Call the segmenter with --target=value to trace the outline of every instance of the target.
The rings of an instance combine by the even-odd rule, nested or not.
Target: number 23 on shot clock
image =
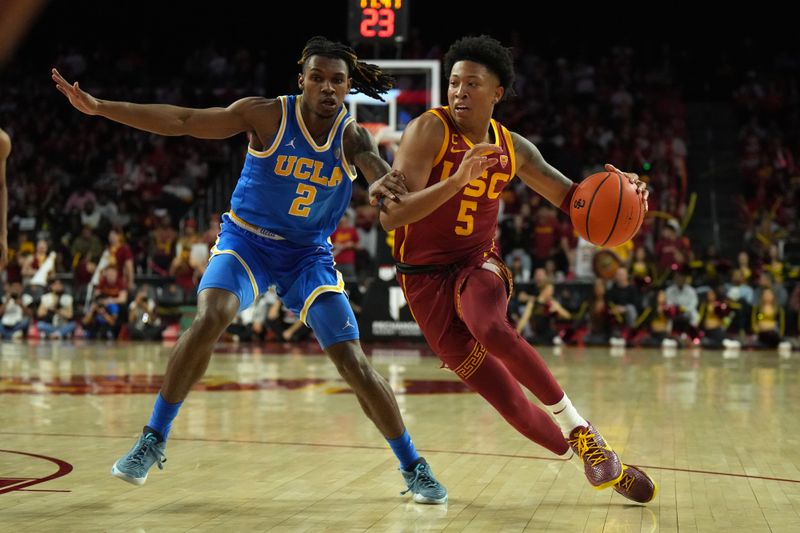
[[[407,36],[408,24],[409,0],[348,0],[348,37],[351,42],[369,42],[378,43],[383,42],[392,43],[405,41]]]

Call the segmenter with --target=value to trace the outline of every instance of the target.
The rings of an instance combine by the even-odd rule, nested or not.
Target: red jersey
[[[516,172],[514,148],[510,132],[493,118],[489,127],[496,143],[503,151],[490,157],[498,157],[498,162],[423,219],[397,229],[395,234],[393,255],[397,261],[414,265],[443,265],[455,263],[477,254],[493,250],[498,216],[500,195]],[[444,124],[445,134],[426,185],[430,187],[454,174],[460,166],[465,152],[473,146],[472,142],[462,135],[450,115],[450,110],[446,106],[427,111],[436,116]]]

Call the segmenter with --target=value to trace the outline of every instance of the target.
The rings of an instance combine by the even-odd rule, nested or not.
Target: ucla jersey
[[[273,234],[292,242],[306,244],[324,243],[333,232],[349,204],[352,191],[352,182],[356,177],[355,171],[346,160],[343,147],[343,132],[353,119],[343,105],[323,146],[317,145],[305,125],[300,110],[301,95],[279,96],[282,112],[280,126],[273,142],[267,150],[260,152],[249,147],[245,162],[231,200],[231,217],[260,229],[263,235]]]

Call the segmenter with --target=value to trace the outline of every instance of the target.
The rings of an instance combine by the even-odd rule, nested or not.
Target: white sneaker
[[[553,337],[552,342],[554,346],[559,346],[563,345],[563,340],[560,336],[556,335],[558,336]]]
[[[780,343],[779,343],[777,348],[779,352],[791,352],[792,350],[792,344],[788,341],[784,341]]]
[[[727,339],[727,338],[722,340],[723,347],[727,349],[740,349],[741,345],[740,341],[732,339]]]
[[[18,330],[13,333],[12,334],[11,339],[14,340],[18,340],[23,338],[23,332],[22,330]]]
[[[624,338],[615,337],[611,337],[609,341],[610,346],[615,347],[625,347],[626,343]]]

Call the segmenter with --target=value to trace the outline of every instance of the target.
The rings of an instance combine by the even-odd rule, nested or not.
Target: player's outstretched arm
[[[415,222],[427,216],[462,189],[468,183],[479,176],[488,168],[497,162],[497,158],[488,157],[492,153],[500,152],[500,147],[486,143],[477,144],[466,152],[461,164],[454,174],[428,187],[426,185],[445,134],[441,120],[430,114],[424,114],[409,123],[404,133],[394,160],[393,168],[402,172],[409,192],[394,200],[384,202],[380,216],[381,223],[387,231]]]
[[[11,151],[11,140],[7,133],[0,127],[0,270],[4,269],[7,262],[8,255],[7,238],[7,211],[8,201],[6,175],[6,163]]]
[[[52,69],[52,79],[61,93],[65,95],[74,107],[85,114],[102,116],[111,120],[142,130],[161,135],[170,136],[188,135],[194,137],[206,139],[223,139],[245,131],[257,131],[256,118],[260,112],[274,113],[276,108],[280,121],[280,106],[273,105],[275,101],[259,97],[250,97],[239,100],[224,108],[220,107],[204,109],[196,109],[163,104],[139,104],[98,99],[81,89],[77,81],[71,84],[55,69]]]

